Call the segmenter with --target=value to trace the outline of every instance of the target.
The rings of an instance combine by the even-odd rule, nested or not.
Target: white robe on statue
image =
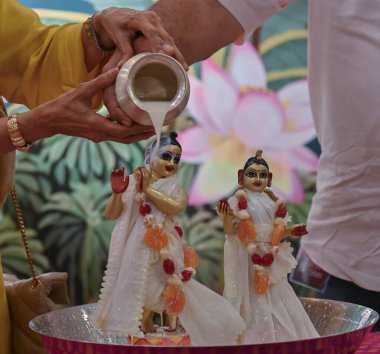
[[[236,235],[226,236],[224,259],[224,266],[225,284],[224,295],[240,313],[247,324],[247,328],[242,338],[242,343],[263,343],[306,339],[319,336],[298,298],[287,280],[287,275],[296,265],[296,261],[292,255],[292,249],[288,242],[282,242],[279,246],[279,252],[275,254],[273,264],[266,268],[269,279],[269,288],[266,294],[261,295],[256,292],[253,285],[253,264],[245,246],[240,241]],[[246,190],[248,203],[247,210],[255,225],[257,253],[261,256],[271,251],[271,236],[275,218],[276,204],[265,192],[259,193]],[[239,212],[236,196],[232,196],[228,201],[235,215]]]
[[[124,209],[114,229],[112,236],[107,267],[98,304],[91,318],[95,325],[103,330],[117,332],[124,335],[138,335],[144,307],[159,313],[164,310],[164,306],[162,294],[167,283],[167,276],[163,269],[163,261],[158,252],[147,247],[144,242],[144,236],[146,229],[143,216],[139,212],[139,204],[135,202],[136,191],[134,178],[130,178],[130,185],[122,197]],[[186,297],[185,306],[179,317],[180,323],[190,336],[192,345],[212,345],[235,344],[238,336],[243,332],[245,325],[239,314],[229,303],[226,299],[192,279],[183,283],[183,289]],[[173,255],[172,260],[175,265],[175,274],[179,275],[184,268],[183,242],[174,227],[173,220],[155,207],[153,203],[149,203],[157,223],[162,223],[169,238],[169,247]],[[175,175],[171,177],[160,179],[151,186],[174,199],[181,197],[181,190]]]

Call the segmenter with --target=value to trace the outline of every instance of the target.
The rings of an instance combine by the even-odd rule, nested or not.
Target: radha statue
[[[307,314],[288,281],[287,276],[296,265],[296,261],[292,254],[290,243],[280,241],[288,235],[301,236],[308,233],[304,224],[287,226],[291,219],[286,210],[284,201],[276,197],[270,189],[272,178],[267,162],[262,158],[262,153],[260,149],[254,157],[248,159],[243,169],[238,172],[239,190],[227,201],[220,201],[218,205],[218,213],[223,220],[223,225],[226,236],[224,252],[224,268],[225,284],[224,295],[237,310],[246,322],[247,328],[239,341],[243,344],[277,342],[313,338],[319,336]]]

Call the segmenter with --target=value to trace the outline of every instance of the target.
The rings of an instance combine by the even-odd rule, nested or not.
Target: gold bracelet
[[[94,19],[98,12],[96,12],[90,17],[85,21],[85,26],[87,33],[88,37],[90,40],[102,54],[103,56],[107,56],[109,54],[114,52],[115,48],[107,48],[103,46],[100,40],[99,35],[96,31],[95,28],[94,23]]]
[[[30,149],[31,144],[26,142],[24,138],[22,136],[19,130],[17,119],[18,113],[14,113],[9,116],[7,122],[7,127],[9,136],[12,143],[15,148],[21,151],[26,151]]]

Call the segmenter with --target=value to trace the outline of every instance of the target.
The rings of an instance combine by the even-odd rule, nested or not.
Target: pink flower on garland
[[[241,46],[233,46],[230,54],[228,71],[223,70],[210,59],[201,63],[202,80],[191,75],[191,92],[188,107],[189,112],[198,124],[180,133],[179,138],[183,148],[182,161],[200,165],[190,191],[189,202],[192,206],[213,202],[231,193],[237,187],[237,170],[242,168],[247,158],[255,154],[257,148],[264,150],[264,156],[274,176],[272,188],[289,202],[303,202],[304,192],[298,171],[315,171],[318,157],[304,145],[316,137],[310,107],[307,80],[294,81],[275,92],[267,89],[266,72],[260,56],[251,44],[246,43]]]

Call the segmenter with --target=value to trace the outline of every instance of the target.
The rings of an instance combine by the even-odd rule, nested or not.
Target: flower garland
[[[245,246],[253,264],[254,273],[253,282],[255,289],[258,294],[266,294],[269,287],[269,278],[267,272],[267,268],[273,264],[275,256],[279,249],[279,244],[284,236],[285,234],[285,228],[290,219],[290,218],[286,210],[285,204],[281,199],[277,200],[277,209],[275,215],[274,228],[271,239],[272,239],[272,251],[261,256],[257,251],[256,238],[256,232],[254,224],[247,210],[248,205],[247,194],[243,189],[239,189],[235,194],[235,196],[238,201],[237,206],[239,210],[236,215],[238,219],[237,228],[237,235],[239,239]]]
[[[183,310],[186,301],[183,289],[183,283],[188,281],[195,276],[198,263],[198,258],[196,252],[190,247],[184,247],[184,262],[185,268],[180,271],[179,275],[176,274],[176,268],[173,260],[173,252],[170,246],[169,238],[162,224],[157,223],[153,214],[151,213],[152,209],[151,205],[146,200],[146,196],[144,192],[136,193],[135,201],[139,204],[139,214],[144,217],[144,224],[147,229],[144,238],[144,242],[147,247],[158,252],[161,259],[164,272],[167,274],[167,283],[163,295],[165,310],[169,316],[177,317]],[[183,237],[183,231],[179,224],[178,218],[172,218],[172,223],[179,237]]]

